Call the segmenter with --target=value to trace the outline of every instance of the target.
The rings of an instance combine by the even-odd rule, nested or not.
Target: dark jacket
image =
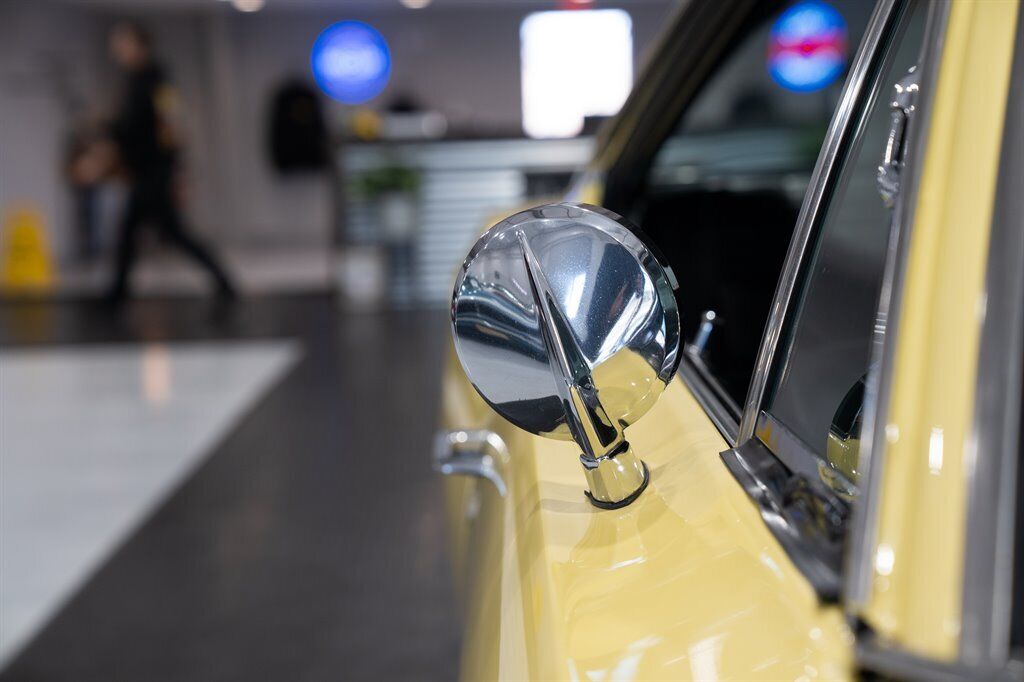
[[[176,159],[176,149],[168,138],[169,124],[166,108],[172,105],[174,93],[162,67],[152,62],[143,68],[130,74],[127,80],[123,101],[113,125],[112,135],[119,148],[122,161],[128,171],[138,179],[153,176],[157,174],[169,176]]]

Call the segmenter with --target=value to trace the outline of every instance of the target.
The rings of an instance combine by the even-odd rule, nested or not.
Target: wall
[[[453,127],[511,134],[520,134],[519,25],[529,8],[473,8],[401,11],[311,13],[263,12],[255,15],[235,16],[230,27],[235,53],[235,70],[248,76],[236,84],[237,134],[242,143],[234,166],[238,169],[236,231],[250,240],[271,241],[314,232],[314,224],[327,225],[330,198],[325,188],[309,181],[279,181],[265,162],[263,129],[267,96],[279,81],[291,74],[308,74],[308,50],[320,31],[332,22],[344,19],[361,19],[377,27],[390,43],[393,59],[392,82],[378,99],[384,104],[397,93],[408,93],[428,107],[444,111]],[[644,3],[631,7],[637,51],[649,44],[661,24],[667,5]],[[341,115],[341,106],[330,106],[332,119]]]
[[[72,248],[66,225],[70,224],[71,206],[62,178],[66,126],[73,110],[81,111],[99,81],[100,26],[95,16],[84,10],[43,3],[0,2],[0,221],[11,206],[27,202],[39,208],[50,230],[52,246],[59,255],[66,256]]]

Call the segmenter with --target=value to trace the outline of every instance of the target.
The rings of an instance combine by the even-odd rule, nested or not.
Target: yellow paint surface
[[[584,499],[585,482],[574,444],[533,437],[493,417],[468,385],[452,356],[445,377],[444,423],[450,427],[490,428],[503,436],[513,455],[503,471],[510,491],[503,500],[486,480],[449,481],[449,510],[465,612],[462,675],[465,680],[587,680],[842,679],[850,676],[850,633],[837,606],[820,606],[811,588],[771,535],[754,506],[718,458],[726,443],[680,380],[674,380],[651,411],[626,433],[635,450],[652,469],[652,484],[635,504],[620,510],[602,512]]]
[[[984,308],[983,285],[1007,90],[1018,7],[1016,1],[952,2],[914,221],[899,322],[891,405],[886,427],[889,440],[884,463],[872,592],[863,614],[882,636],[918,655],[949,660],[957,655],[960,626],[961,589],[966,515],[966,475],[972,465],[973,450],[971,438],[979,330]]]

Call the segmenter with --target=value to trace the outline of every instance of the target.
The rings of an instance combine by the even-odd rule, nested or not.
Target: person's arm
[[[99,139],[86,144],[71,160],[69,164],[69,174],[71,179],[75,184],[85,186],[98,183],[114,173],[118,165],[118,157],[116,145],[108,139]]]

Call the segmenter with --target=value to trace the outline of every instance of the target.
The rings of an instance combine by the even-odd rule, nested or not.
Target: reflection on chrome
[[[457,278],[452,303],[453,333],[458,356],[473,385],[493,409],[517,426],[537,435],[578,442],[592,502],[602,507],[624,506],[636,498],[646,485],[650,474],[628,445],[622,431],[648,411],[675,372],[679,357],[679,316],[668,273],[630,227],[618,216],[599,208],[578,204],[558,204],[539,207],[511,216],[488,230],[471,250]]]

